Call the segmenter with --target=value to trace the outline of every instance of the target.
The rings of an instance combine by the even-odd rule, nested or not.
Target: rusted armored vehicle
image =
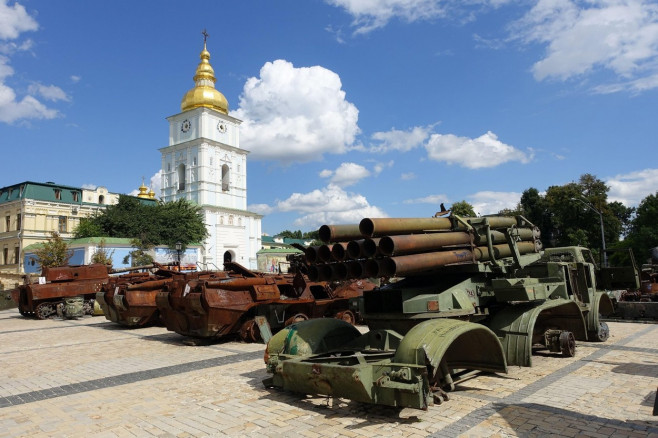
[[[322,239],[334,248],[341,247],[331,261],[317,261],[311,265],[312,278],[396,277],[400,280],[363,293],[362,316],[370,331],[364,334],[339,320],[304,321],[288,326],[272,337],[267,346],[265,355],[266,369],[273,375],[264,381],[265,386],[308,394],[317,394],[346,398],[361,402],[422,409],[448,399],[447,393],[461,380],[480,371],[505,373],[509,365],[531,366],[533,349],[544,349],[566,356],[575,355],[576,340],[605,341],[608,337],[608,326],[598,318],[613,311],[610,297],[596,288],[596,266],[589,250],[581,247],[552,248],[541,251],[538,229],[522,217],[484,217],[478,218],[442,217],[438,215],[430,218],[406,219],[364,219],[357,225],[322,226],[319,231]]]
[[[290,323],[311,318],[336,317],[353,324],[356,316],[349,306],[350,299],[361,296],[364,290],[372,289],[375,285],[365,280],[348,281],[337,285],[326,282],[310,282],[300,272],[284,274],[265,274],[251,271],[236,263],[225,263],[226,278],[176,278],[167,285],[167,290],[157,294],[156,302],[164,323],[168,330],[187,336],[201,338],[217,338],[237,334],[245,342],[259,342],[262,337],[262,325],[267,322],[268,330],[276,331]]]
[[[103,291],[96,293],[96,300],[100,305],[107,320],[126,326],[132,326],[163,325],[156,302],[157,293],[169,290],[169,284],[175,280],[184,281],[198,280],[202,278],[207,280],[224,278],[228,275],[222,271],[212,272],[198,272],[184,273],[168,269],[158,264],[154,273],[150,271],[131,273],[119,276],[110,277],[108,283],[103,286]]]
[[[639,271],[639,282],[635,285],[622,290],[616,290],[612,292],[615,299],[615,313],[612,317],[629,320],[637,320],[654,321],[658,320],[658,264],[644,264]]]
[[[107,265],[99,264],[43,268],[38,283],[24,284],[13,290],[12,297],[17,302],[20,314],[27,317],[36,316],[39,320],[57,316],[70,318],[80,316],[84,314],[94,315],[94,302],[97,292],[101,290],[102,285],[108,282],[110,269]]]

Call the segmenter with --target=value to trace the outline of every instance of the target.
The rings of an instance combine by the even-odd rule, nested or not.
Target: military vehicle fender
[[[266,356],[272,356],[280,354],[303,356],[308,356],[325,352],[344,345],[362,335],[353,325],[345,321],[332,318],[319,318],[291,324],[280,331],[271,338],[267,345]]]
[[[548,329],[559,329],[572,332],[576,340],[587,340],[586,326],[581,310],[575,301],[564,299],[547,300],[539,305],[533,303],[505,307],[494,316],[489,326],[501,339],[508,365],[531,366],[532,358],[533,335],[540,336]]]
[[[482,325],[458,320],[441,318],[425,321],[413,327],[402,339],[393,359],[393,363],[427,365],[431,367],[429,379],[433,381],[442,372],[444,378],[449,370],[460,369],[465,369],[507,373],[506,362],[501,343],[497,336],[488,328]]]

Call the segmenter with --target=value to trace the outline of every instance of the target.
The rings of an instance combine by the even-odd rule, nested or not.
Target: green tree
[[[53,231],[50,238],[39,248],[35,250],[35,257],[32,259],[42,267],[57,267],[67,265],[73,254],[64,240],[57,232]]]
[[[94,221],[94,217],[84,217],[81,218],[77,227],[74,231],[74,238],[93,237],[101,237],[105,236],[103,231],[99,224]]]
[[[139,239],[131,239],[131,246],[137,249],[129,252],[129,254],[124,257],[123,261],[124,265],[130,263],[132,267],[139,266],[143,266],[152,264],[154,260],[149,251],[152,250],[153,246]]]
[[[658,246],[658,191],[656,193],[648,196],[642,200],[637,208],[635,216],[631,222],[630,228],[627,237],[619,246],[632,249],[636,259],[640,263],[645,263],[650,256],[650,250]]]
[[[96,250],[93,254],[91,258],[91,263],[98,263],[112,266],[112,258],[115,250],[109,251],[105,245],[106,241],[102,238]]]
[[[472,205],[466,201],[464,200],[453,203],[450,209],[453,214],[464,217],[475,217],[476,215]]]
[[[592,174],[583,174],[578,181],[558,186],[550,186],[544,195],[540,194],[537,189],[531,188],[523,192],[520,202],[520,209],[525,217],[540,228],[542,241],[545,247],[577,245],[587,246],[595,253],[600,255],[602,246],[601,225],[601,217],[603,219],[606,247],[611,247],[617,242],[628,226],[633,210],[618,202],[607,203],[609,187],[602,181]]]
[[[202,242],[208,235],[200,207],[185,200],[181,200],[153,205],[142,204],[137,198],[121,195],[117,204],[109,206],[97,215],[84,219],[74,233],[75,238],[92,237],[100,236],[139,239],[143,245],[150,247],[157,245],[166,245],[171,249],[175,248],[175,244],[180,241],[183,245],[183,249],[192,242]]]
[[[302,234],[301,230],[291,231],[287,229],[277,234],[278,237],[288,238],[297,239],[302,239]]]

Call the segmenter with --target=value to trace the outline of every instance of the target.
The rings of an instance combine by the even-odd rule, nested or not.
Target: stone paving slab
[[[266,377],[263,361],[264,345],[227,341],[201,346],[183,345],[183,337],[159,327],[127,329],[96,316],[75,320],[37,320],[20,317],[16,309],[0,311],[0,437],[211,437],[215,436],[394,437],[509,437],[658,437],[658,417],[652,416],[658,384],[658,325],[611,322],[611,338],[605,343],[579,342],[575,358],[562,358],[547,354],[535,354],[532,368],[511,367],[508,375],[481,375],[462,383],[450,396],[451,400],[423,411],[368,405],[341,399],[307,396],[264,389],[261,380]]]

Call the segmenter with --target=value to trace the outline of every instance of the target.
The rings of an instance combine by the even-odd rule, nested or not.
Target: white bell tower
[[[201,262],[207,264],[202,268],[222,270],[224,261],[233,261],[253,270],[257,269],[256,253],[261,247],[261,215],[247,211],[247,156],[249,152],[239,147],[239,129],[242,121],[228,115],[228,103],[223,94],[216,89],[214,71],[209,62],[210,54],[205,46],[208,35],[204,30],[204,47],[200,55],[201,60],[194,76],[195,86],[186,93],[182,100],[180,113],[169,117],[169,146],[160,149],[162,160],[162,188],[161,199],[165,202],[186,199],[201,206],[209,235],[203,245]]]

